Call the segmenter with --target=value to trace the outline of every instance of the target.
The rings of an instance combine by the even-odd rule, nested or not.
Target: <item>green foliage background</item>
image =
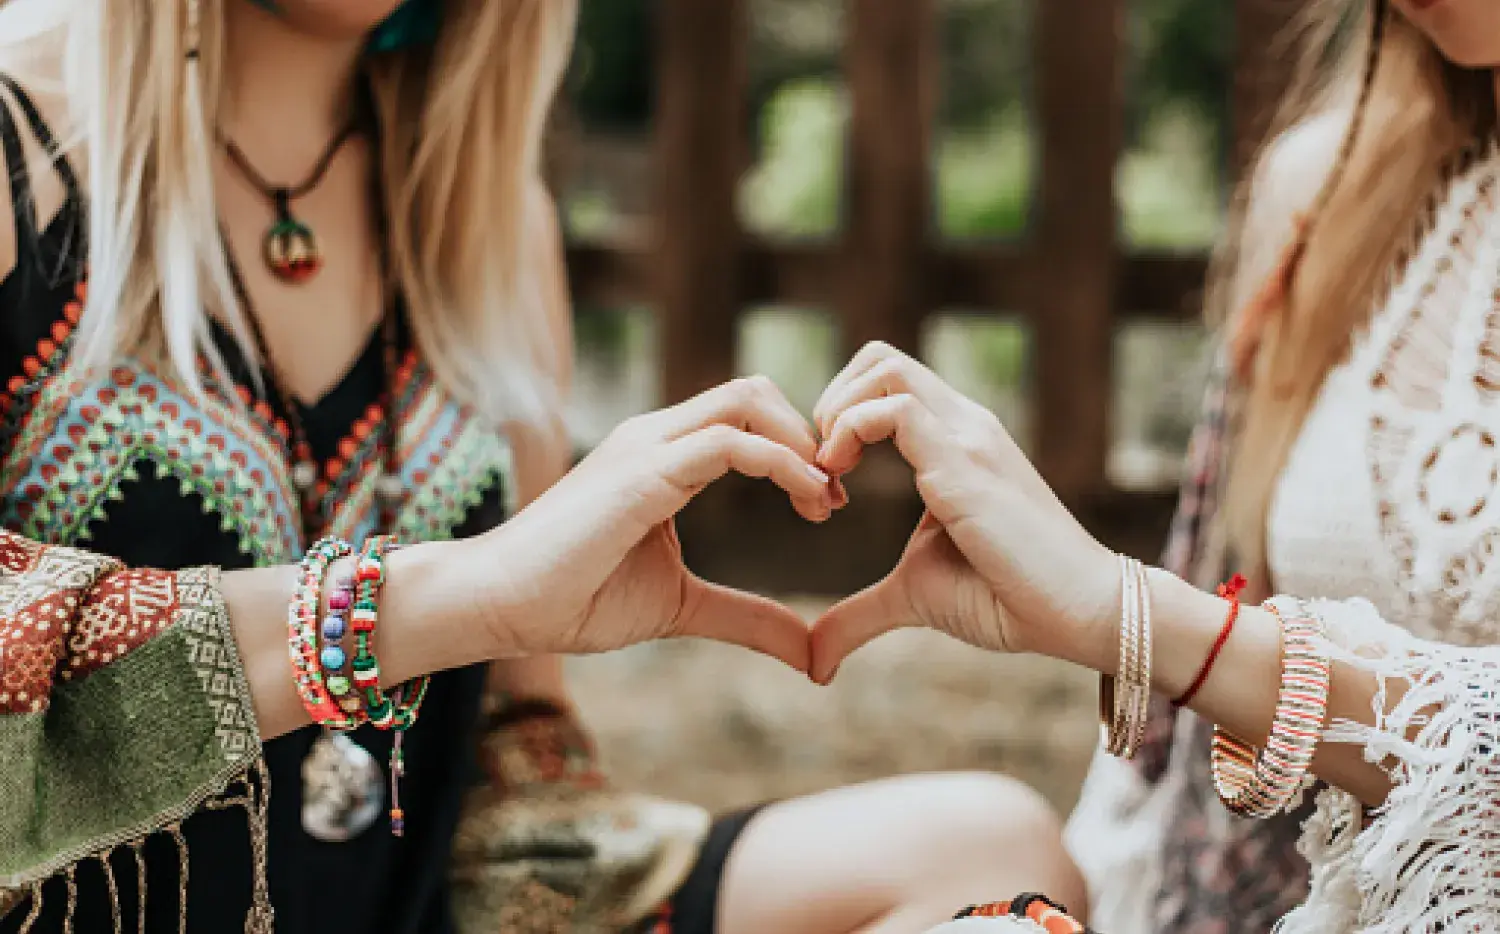
[[[1139,249],[1198,250],[1213,241],[1222,217],[1224,156],[1228,140],[1233,4],[1222,0],[1129,0],[1127,30],[1127,144],[1118,167],[1119,224],[1124,241]],[[934,157],[934,230],[954,239],[1011,239],[1025,236],[1031,217],[1037,160],[1031,116],[1031,19],[1036,0],[939,0],[942,95]],[[827,238],[837,231],[840,215],[847,102],[840,80],[844,0],[750,0],[750,93],[744,120],[754,147],[741,190],[741,213],[750,229],[770,238]],[[653,97],[651,0],[582,0],[578,50],[567,87],[571,109],[590,131],[643,138],[649,131]],[[1002,323],[966,332],[962,344],[988,382],[1025,391],[1025,336],[1019,327]],[[806,323],[798,329],[776,331],[769,320],[751,323],[798,361],[832,352],[838,334],[824,323]],[[615,347],[639,344],[624,316],[583,312],[579,320],[581,342]],[[593,192],[569,206],[571,216],[592,228],[611,212],[608,193]]]

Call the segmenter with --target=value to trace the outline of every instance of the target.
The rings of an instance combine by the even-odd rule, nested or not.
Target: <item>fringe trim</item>
[[[1325,732],[1324,741],[1361,744],[1370,763],[1383,763],[1394,785],[1384,804],[1367,814],[1350,794],[1331,790],[1320,794],[1316,814],[1305,823],[1301,849],[1313,865],[1312,890],[1306,903],[1282,920],[1275,934],[1351,933],[1382,934],[1445,930],[1500,931],[1500,882],[1493,870],[1500,862],[1500,650],[1466,649],[1424,642],[1382,620],[1368,601],[1342,602],[1317,601],[1309,605],[1325,623],[1336,660],[1374,673],[1381,680],[1374,701],[1375,726],[1337,720]]]
[[[263,759],[257,759],[228,783],[223,793],[201,802],[202,810],[245,809],[252,848],[252,896],[244,927],[245,934],[274,934],[274,912],[270,902],[266,865],[270,784],[270,775]],[[165,833],[175,841],[179,856],[178,934],[187,933],[187,894],[190,866],[189,846],[182,832],[182,820],[177,820],[84,858],[97,860],[102,866],[116,934],[123,931],[123,918],[119,890],[109,858],[128,849],[133,853],[137,871],[137,930],[146,931],[147,877],[142,848],[148,839]],[[45,882],[59,880],[65,883],[67,895],[64,932],[71,934],[78,897],[76,871],[82,859],[65,867],[49,879],[31,882],[24,888],[0,890],[0,918],[29,905],[19,933],[28,934],[41,914]]]

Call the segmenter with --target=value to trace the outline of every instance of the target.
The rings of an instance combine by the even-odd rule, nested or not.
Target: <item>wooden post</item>
[[[736,211],[736,189],[744,164],[746,0],[657,0],[656,257],[656,296],[658,304],[663,401],[674,403],[732,377],[734,368],[736,327],[742,296],[740,277],[742,237]]]
[[[845,346],[852,349],[878,338],[914,354],[919,348],[921,318],[925,311],[928,238],[932,223],[929,167],[936,82],[937,49],[935,0],[848,0],[845,66],[851,101],[843,239],[839,291]]]
[[[1038,466],[1060,495],[1072,499],[1105,487],[1112,371],[1117,219],[1114,196],[1114,175],[1122,132],[1121,72],[1124,0],[1043,0],[1035,5],[1038,118],[1040,122],[1040,183],[1034,288],[1038,446]]]

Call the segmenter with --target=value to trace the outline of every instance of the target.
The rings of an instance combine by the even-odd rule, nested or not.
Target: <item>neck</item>
[[[284,140],[298,142],[285,148],[291,158],[304,145],[317,151],[347,125],[364,40],[323,37],[304,32],[251,0],[231,0],[223,4],[225,20],[225,90],[221,126],[235,140]],[[290,168],[305,169],[300,163]]]

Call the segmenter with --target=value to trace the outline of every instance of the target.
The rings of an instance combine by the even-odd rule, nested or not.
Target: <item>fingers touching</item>
[[[903,595],[903,584],[899,569],[889,577],[835,604],[813,623],[808,635],[810,658],[809,676],[814,682],[825,685],[832,681],[842,661],[856,650],[893,629],[913,625],[914,621],[905,609],[906,601]]]

